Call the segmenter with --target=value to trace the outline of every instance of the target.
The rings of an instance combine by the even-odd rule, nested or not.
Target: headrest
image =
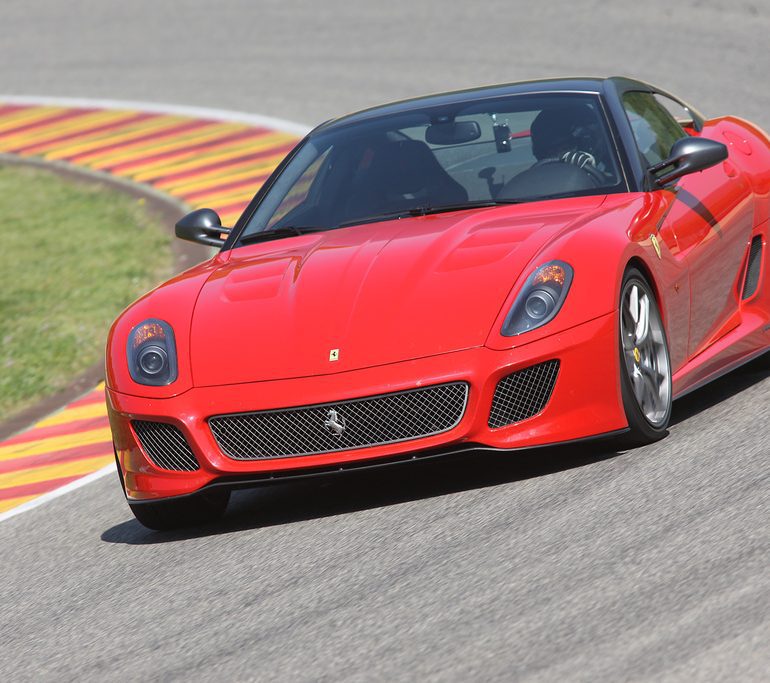
[[[550,158],[558,155],[562,150],[566,151],[574,147],[577,141],[576,132],[583,126],[593,123],[594,118],[589,106],[582,104],[574,104],[572,105],[564,105],[543,110],[537,116],[530,127],[533,155],[539,160]]]

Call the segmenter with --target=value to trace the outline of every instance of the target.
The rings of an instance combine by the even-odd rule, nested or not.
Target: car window
[[[297,180],[293,183],[268,222],[267,229],[271,229],[294,208],[304,203],[312,203],[318,201],[318,197],[316,191],[311,198],[311,191],[328,170],[327,159],[331,150],[331,146],[316,158],[304,171]]]
[[[682,128],[692,127],[693,123],[693,115],[683,104],[664,95],[656,93],[654,97],[657,103],[661,105],[676,121]]]
[[[628,92],[623,97],[623,104],[639,149],[642,155],[650,166],[667,159],[674,143],[687,135],[682,127],[666,109],[658,102],[653,94],[645,92]]]
[[[615,147],[600,100],[597,94],[551,93],[452,103],[377,117],[312,133],[268,189],[241,237],[265,230],[293,227],[311,227],[322,230],[389,217],[399,213],[490,201],[527,201],[545,197],[602,194],[626,190]]]

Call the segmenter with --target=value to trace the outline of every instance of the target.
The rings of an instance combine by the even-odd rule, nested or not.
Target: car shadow
[[[467,490],[489,487],[548,475],[589,465],[619,455],[608,442],[593,441],[589,444],[531,449],[508,454],[483,451],[471,451],[425,461],[415,460],[372,470],[339,472],[308,481],[277,484],[234,492],[226,516],[217,522],[199,527],[166,532],[150,531],[133,519],[111,527],[102,534],[101,540],[111,543],[136,544],[155,544],[299,522],[440,496]]]
[[[219,521],[203,526],[166,532],[148,530],[133,518],[105,530],[100,538],[107,543],[139,545],[164,543],[294,523],[477,489],[542,477],[608,460],[621,454],[610,440],[598,440],[580,444],[524,450],[508,454],[473,451],[426,461],[413,461],[373,470],[340,472],[308,481],[275,484],[259,488],[234,492],[226,515]],[[672,427],[766,379],[770,373],[753,362],[674,403]]]
[[[762,365],[767,362],[763,359],[757,359],[693,392],[674,402],[670,426],[675,426],[699,413],[716,405],[727,399],[744,391],[770,377],[770,371]]]

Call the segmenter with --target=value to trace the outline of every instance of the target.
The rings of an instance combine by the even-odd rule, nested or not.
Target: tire
[[[230,490],[217,488],[205,492],[182,498],[147,502],[129,502],[129,506],[136,519],[147,528],[155,530],[169,530],[201,525],[215,521],[224,514],[230,497]]]
[[[620,382],[623,404],[630,431],[622,438],[623,445],[633,447],[651,443],[666,437],[672,409],[672,385],[670,359],[665,331],[653,291],[644,275],[635,267],[626,270],[621,288],[619,311],[619,326]]]

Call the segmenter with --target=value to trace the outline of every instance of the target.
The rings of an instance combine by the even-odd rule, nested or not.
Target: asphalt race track
[[[670,437],[649,447],[621,453],[599,446],[543,450],[509,457],[471,455],[455,460],[238,494],[223,523],[193,533],[151,533],[135,522],[110,476],[0,524],[0,677],[4,680],[78,679],[445,680],[767,680],[770,663],[770,595],[767,467],[770,451],[770,375],[753,364],[676,403]],[[424,92],[549,75],[625,73],[667,86],[709,114],[734,113],[770,129],[770,7],[767,0],[617,2],[382,2],[117,2],[4,0],[0,16],[0,93],[131,99],[237,109],[312,124],[348,110]]]

